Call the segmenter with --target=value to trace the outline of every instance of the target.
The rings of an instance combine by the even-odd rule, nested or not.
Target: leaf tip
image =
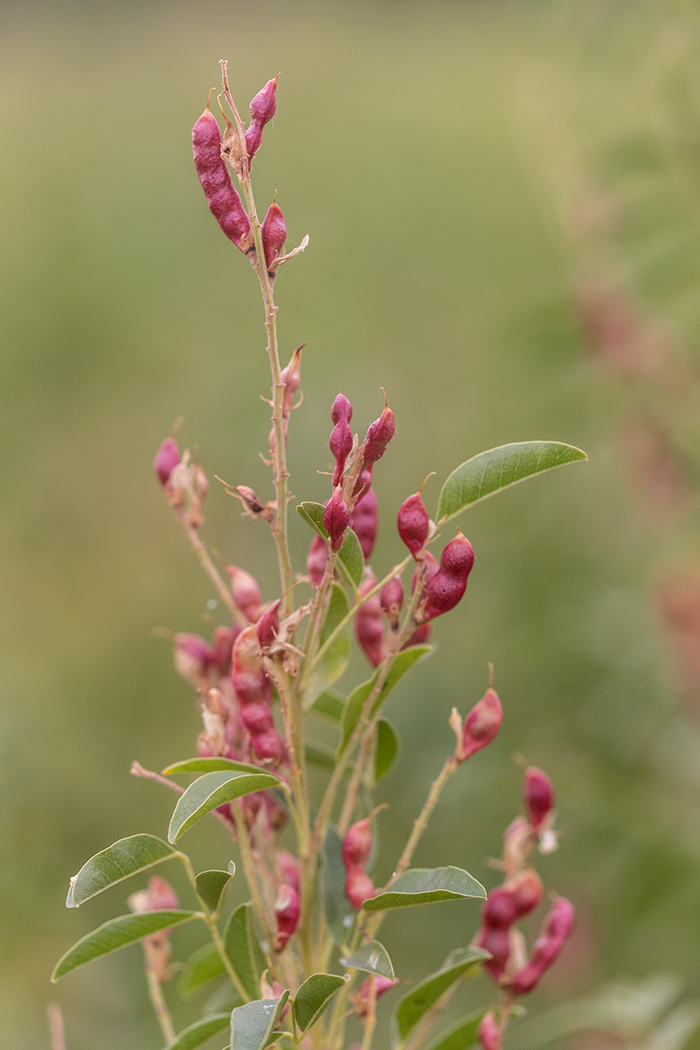
[[[77,908],[79,905],[75,902],[74,895],[74,889],[78,876],[77,874],[70,878],[69,888],[66,900],[66,908]]]

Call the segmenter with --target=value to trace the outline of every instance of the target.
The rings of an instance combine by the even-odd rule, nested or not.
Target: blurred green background
[[[440,651],[393,695],[387,710],[404,737],[403,759],[380,792],[392,808],[380,818],[385,876],[452,741],[446,720],[454,703],[464,711],[483,693],[491,660],[507,717],[499,741],[454,777],[416,859],[421,864],[460,864],[491,886],[498,878],[485,864],[519,805],[521,775],[513,751],[546,768],[557,786],[561,850],[539,863],[546,884],[576,901],[580,916],[577,939],[533,999],[533,1012],[616,979],[674,972],[696,994],[700,967],[700,734],[685,672],[659,612],[658,587],[672,573],[687,575],[698,557],[696,383],[700,319],[700,12],[692,0],[353,3],[348,1],[4,4],[0,12],[2,432],[2,680],[0,1048],[47,1048],[45,1004],[54,997],[65,1009],[69,1050],[159,1047],[135,948],[74,973],[52,990],[47,974],[66,946],[125,906],[121,886],[74,913],[63,908],[68,879],[93,852],[136,830],[162,834],[173,800],[163,788],[128,776],[132,758],[153,769],[191,753],[199,721],[190,688],[173,673],[170,646],[150,633],[154,626],[200,632],[210,593],[151,475],[152,454],[181,414],[183,444],[198,445],[205,472],[270,493],[262,462],[269,419],[257,396],[269,388],[260,303],[253,275],[208,213],[191,163],[189,132],[226,57],[240,108],[280,69],[279,109],[254,166],[259,207],[278,194],[293,246],[308,232],[311,246],[277,281],[283,357],[304,339],[303,406],[292,418],[291,485],[297,498],[325,499],[330,403],[340,387],[352,400],[361,431],[380,411],[385,386],[399,434],[375,474],[383,518],[374,565],[384,572],[402,552],[392,523],[398,505],[433,470],[429,503],[449,470],[479,450],[510,441],[549,437],[584,447],[591,461],[533,481],[474,508],[461,522],[479,556],[466,601],[433,632]],[[682,378],[664,384],[668,369],[626,371],[591,356],[577,294],[590,281],[611,282],[670,339]],[[386,942],[401,977],[416,978],[473,935],[477,907],[444,905],[386,921]],[[270,539],[213,482],[203,534],[227,558],[256,572],[268,600],[277,594]],[[682,462],[682,505],[658,510],[619,446],[627,420],[642,417],[668,429],[673,463]],[[202,867],[222,866],[231,850],[216,826],[192,831],[190,846]],[[300,570],[309,535],[294,515],[292,544]],[[198,942],[184,929],[175,940],[181,957]],[[491,995],[481,979],[462,1004]]]

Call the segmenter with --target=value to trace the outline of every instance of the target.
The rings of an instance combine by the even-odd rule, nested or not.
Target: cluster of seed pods
[[[199,464],[193,461],[188,450],[181,454],[175,437],[171,436],[161,443],[154,459],[154,469],[162,487],[170,503],[192,528],[198,529],[204,520],[202,506],[208,491],[209,485],[207,477]]]
[[[364,901],[372,898],[375,894],[375,888],[372,880],[365,870],[366,865],[370,856],[372,845],[370,826],[371,816],[354,823],[348,830],[343,839],[342,846],[342,860],[346,870],[345,893],[347,898],[353,907],[359,911]]]

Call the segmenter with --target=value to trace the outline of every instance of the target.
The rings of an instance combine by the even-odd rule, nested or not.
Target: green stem
[[[431,815],[438,802],[445,783],[456,770],[460,763],[454,756],[450,756],[445,762],[440,774],[432,784],[429,794],[419,816],[414,822],[413,829],[393,874],[383,892],[387,890],[392,884],[408,867],[420,840],[426,828]]]
[[[145,958],[145,967],[149,997],[165,1042],[168,1044],[174,1040],[176,1033],[174,1025],[164,997],[162,985],[152,952],[152,947],[146,938],[143,945]]]

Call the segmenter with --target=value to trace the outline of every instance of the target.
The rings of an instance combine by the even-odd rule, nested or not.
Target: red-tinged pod
[[[536,767],[526,768],[523,792],[526,814],[533,831],[538,832],[546,822],[554,805],[554,793],[551,780],[544,771]]]
[[[423,585],[426,587],[439,570],[439,563],[433,554],[428,549],[421,553],[420,563],[422,567],[423,579]],[[418,569],[412,574],[411,589],[413,594],[416,588],[419,576]]]
[[[177,910],[180,906],[178,897],[174,889],[166,880],[159,876],[155,875],[149,877],[148,888],[137,892],[129,897],[128,902],[131,911],[138,913],[165,910]]]
[[[253,99],[250,104],[250,110],[252,118],[251,123],[245,134],[246,149],[250,162],[260,146],[262,141],[262,135],[264,127],[274,116],[276,112],[276,91],[277,77],[269,81]]]
[[[284,741],[276,729],[272,728],[251,736],[251,746],[258,760],[271,764],[278,765],[286,758],[286,749]]]
[[[404,596],[403,585],[399,576],[394,576],[385,584],[380,593],[380,602],[382,610],[389,622],[391,629],[395,630],[398,628],[400,620],[400,612],[403,604]]]
[[[572,930],[575,916],[573,905],[566,898],[559,897],[554,902],[544,921],[542,933],[535,943],[528,963],[514,975],[509,984],[511,992],[515,995],[527,994],[535,988],[543,975],[558,957]]]
[[[283,402],[283,417],[285,421],[289,419],[291,412],[294,397],[300,386],[300,382],[302,351],[305,344],[301,344],[295,351],[289,362],[282,371],[280,377],[281,381],[284,385]]]
[[[372,838],[370,828],[370,818],[365,818],[351,825],[343,839],[341,852],[343,863],[347,871],[360,867],[364,867],[370,856],[372,845]]]
[[[345,893],[348,900],[356,911],[361,910],[363,902],[375,896],[376,892],[372,879],[360,868],[352,868],[347,875],[345,885]]]
[[[228,675],[231,669],[232,651],[233,644],[241,629],[235,622],[231,627],[220,626],[215,629],[212,636],[212,648],[214,655],[214,663],[219,674],[223,676]]]
[[[356,504],[371,490],[373,466],[374,465],[370,464],[362,467],[358,474],[352,493],[352,498]]]
[[[339,420],[333,428],[329,441],[329,447],[336,461],[332,482],[334,487],[340,484],[343,476],[347,459],[353,447],[353,439],[351,430],[346,420]]]
[[[358,1018],[363,1019],[367,1014],[369,1009],[370,995],[370,978],[368,977],[362,984],[356,994],[350,998]],[[389,990],[402,982],[397,978],[393,979],[377,975],[373,976],[374,984],[374,997],[376,1001]]]
[[[257,655],[259,644],[255,625],[249,625],[237,637],[232,650],[232,658],[231,681],[239,704],[243,705],[253,703],[269,703],[270,693],[269,682],[263,670]]]
[[[374,595],[361,606],[355,616],[355,632],[358,643],[372,665],[376,667],[380,664],[383,658],[384,625],[380,600],[378,595]],[[375,577],[369,577],[360,586],[360,593],[362,597],[376,585]]]
[[[266,265],[269,269],[281,254],[287,235],[286,225],[282,211],[274,201],[270,206],[262,225],[262,239]]]
[[[415,493],[407,498],[399,509],[397,517],[397,526],[400,537],[414,557],[423,549],[429,534],[430,524],[429,517],[420,493]]]
[[[506,929],[511,926],[517,916],[517,908],[515,898],[511,890],[504,886],[498,886],[490,892],[487,899],[482,908],[481,920],[484,926],[491,929]]]
[[[279,634],[280,625],[279,620],[279,610],[282,599],[278,599],[267,608],[262,614],[258,620],[256,626],[259,645],[263,649],[269,649],[275,642]]]
[[[373,489],[369,488],[360,499],[356,501],[351,518],[351,527],[356,534],[360,543],[365,561],[369,560],[373,550],[376,538],[378,523],[378,503],[376,494]]]
[[[283,876],[283,881],[294,888],[298,893],[300,882],[300,870],[299,861],[286,848],[281,848],[276,851],[276,858]]]
[[[256,622],[260,614],[261,594],[259,586],[255,578],[249,572],[236,566],[231,565],[227,566],[231,582],[231,590],[234,601],[251,623]]]
[[[256,736],[268,732],[274,728],[274,722],[270,706],[266,702],[260,701],[254,701],[241,705],[241,720],[251,736]]]
[[[274,946],[277,952],[282,950],[296,929],[299,921],[300,911],[300,905],[299,894],[295,888],[286,884],[281,884],[274,905],[274,910],[277,927]]]
[[[489,688],[484,695],[471,710],[465,718],[462,737],[462,745],[458,757],[462,762],[493,741],[500,729],[503,716],[502,706],[495,690]]]
[[[350,520],[350,513],[343,497],[342,486],[337,486],[324,511],[323,520],[324,525],[328,532],[332,551],[338,551],[342,545],[344,536]]]
[[[209,208],[227,237],[240,248],[250,234],[250,222],[237,192],[233,186],[227,165],[221,156],[221,132],[218,124],[208,107],[194,125],[192,133],[193,151],[196,168]]]
[[[369,426],[363,446],[364,460],[365,464],[375,464],[384,454],[395,432],[394,412],[386,406],[380,417]]]
[[[322,537],[315,535],[311,542],[307,556],[306,563],[307,572],[314,586],[319,587],[324,576],[328,560],[328,545]]]
[[[201,687],[205,680],[216,658],[216,654],[203,637],[193,634],[178,633],[174,637],[174,662],[177,673],[197,687]]]
[[[475,940],[475,945],[484,949],[490,953],[491,958],[483,962],[484,967],[496,982],[500,982],[501,978],[507,969],[510,957],[511,948],[509,928],[482,927]]]
[[[345,421],[349,424],[352,419],[352,405],[348,398],[341,392],[336,396],[331,409],[331,418],[333,423],[336,424],[341,421]]]
[[[541,880],[534,868],[528,867],[518,872],[506,882],[506,887],[510,892],[514,900],[516,911],[516,919],[520,919],[531,913],[538,905],[542,899],[543,887]]]
[[[422,624],[421,626],[417,627],[408,640],[401,648],[405,649],[415,645],[424,644],[428,641],[431,631],[431,624]]]
[[[477,1039],[483,1050],[500,1050],[501,1044],[501,1031],[500,1027],[497,1023],[494,1013],[490,1010],[482,1019],[477,1029]]]
[[[170,477],[171,472],[181,461],[181,455],[177,443],[173,437],[169,437],[163,441],[159,447],[154,460],[154,470],[162,486],[166,486]]]
[[[459,531],[457,536],[446,545],[441,556],[439,569],[427,585],[425,601],[421,614],[421,621],[426,622],[453,609],[459,603],[465,592],[468,578],[474,563],[474,552],[470,542]]]

